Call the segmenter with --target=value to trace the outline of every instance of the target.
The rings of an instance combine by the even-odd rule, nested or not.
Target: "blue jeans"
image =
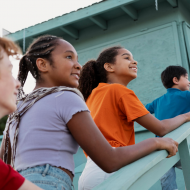
[[[29,168],[25,170],[19,171],[20,174],[28,180],[45,190],[72,190],[72,186],[73,186],[72,182],[68,174],[61,170],[61,169],[51,166],[48,164],[46,164],[46,165]]]
[[[175,165],[166,173],[162,176],[160,180],[161,182],[162,190],[177,190],[178,188],[177,189],[176,176],[175,167],[177,167],[181,169],[181,165],[180,161]]]

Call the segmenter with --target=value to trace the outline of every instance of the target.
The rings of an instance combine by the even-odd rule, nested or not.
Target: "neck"
[[[173,85],[172,88],[175,88],[181,90],[178,86],[179,85]]]
[[[7,110],[1,107],[0,112],[0,119],[6,115],[10,114],[9,113],[8,111],[7,113]]]
[[[131,80],[134,80],[130,78],[126,78],[126,77],[123,79],[115,77],[108,77],[107,83],[111,84],[116,83],[120,84],[124,86],[127,86]]]
[[[39,88],[45,87],[43,88],[49,88],[54,87],[54,83],[53,85],[50,81],[46,81],[46,82],[41,80],[41,81],[36,82],[36,85],[34,89],[35,90]]]

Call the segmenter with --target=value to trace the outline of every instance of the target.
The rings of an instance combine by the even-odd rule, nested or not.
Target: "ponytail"
[[[96,67],[97,63],[96,60],[91,60],[87,62],[82,68],[82,69],[79,81],[79,87],[78,87],[82,94],[83,94],[85,100],[85,102],[90,94],[91,94],[92,90],[98,86],[99,82],[98,72]]]
[[[101,83],[107,83],[107,72],[104,68],[104,64],[106,63],[110,63],[114,64],[115,62],[115,58],[118,54],[118,50],[121,49],[123,49],[123,47],[119,46],[115,46],[104,50],[101,52],[97,60],[91,60],[86,63],[82,68],[81,75],[80,73],[79,86],[78,88],[84,96],[85,102],[89,96],[92,92],[92,90],[98,86],[100,82]]]
[[[21,86],[18,90],[18,98],[20,98],[25,94],[23,90],[23,87],[27,78],[28,74],[29,71],[28,66],[26,63],[26,55],[24,55],[21,59],[19,63],[19,70],[18,77],[17,77],[21,84]]]
[[[28,68],[28,64],[26,62],[26,55],[24,55],[21,59],[19,64],[19,68],[18,79],[20,82],[22,87],[23,87],[27,78],[29,70]]]

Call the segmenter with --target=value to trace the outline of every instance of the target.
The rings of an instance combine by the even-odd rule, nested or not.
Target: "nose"
[[[139,63],[137,61],[133,60],[133,64],[137,65]]]
[[[82,68],[82,66],[77,62],[75,66],[76,69],[81,70]]]
[[[15,78],[16,82],[16,89],[19,89],[21,85],[21,83],[16,79]]]

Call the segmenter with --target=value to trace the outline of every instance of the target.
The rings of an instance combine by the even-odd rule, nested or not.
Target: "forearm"
[[[88,112],[81,112],[74,115],[67,125],[72,135],[82,148],[92,159],[100,168],[109,173],[117,170],[126,165],[158,149],[165,149],[169,151],[171,156],[176,154],[177,149],[177,145],[175,143],[172,139],[164,138],[154,138],[148,139],[137,144],[120,148],[112,148],[97,127]]]
[[[112,172],[116,171],[122,167],[135,161],[149,154],[154,151],[159,149],[159,143],[157,138],[150,138],[134,145],[123,147],[121,147],[113,149],[114,153],[110,157],[113,158],[111,161],[109,157],[110,162],[110,163],[107,164],[114,166],[110,172]]]
[[[175,129],[181,125],[189,120],[189,116],[190,114],[188,111],[188,113],[177,116],[171,119],[162,120],[162,121],[159,120],[150,114],[148,114],[144,116],[140,117],[135,120],[137,122],[144,127],[155,134],[159,136],[163,136],[171,131]]]
[[[184,123],[187,122],[187,118],[186,114],[182,114],[182,115],[177,116],[171,119],[161,120],[163,121],[161,121],[164,126],[164,130],[162,131],[162,135],[160,136],[163,136],[172,131],[180,126]]]

